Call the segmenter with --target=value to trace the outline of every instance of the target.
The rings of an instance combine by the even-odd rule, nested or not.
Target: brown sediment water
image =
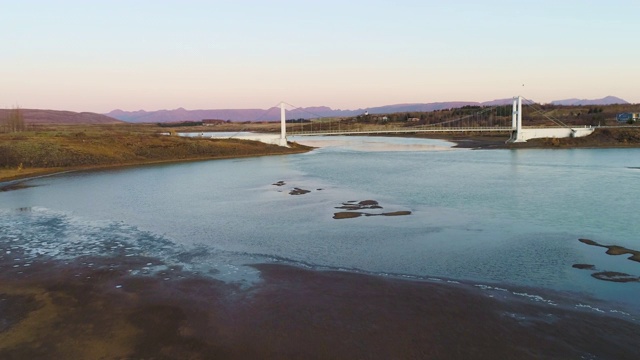
[[[149,263],[162,264],[158,259],[143,257],[90,257],[68,262],[40,259],[27,268],[13,268],[10,260],[0,265],[0,359],[292,359],[359,358],[382,359],[396,358],[483,359],[598,358],[636,359],[640,340],[640,323],[604,314],[511,298],[500,298],[476,288],[455,283],[437,283],[334,271],[317,271],[277,264],[255,264],[262,277],[261,282],[245,287],[175,269],[154,275],[131,275],[130,271]]]

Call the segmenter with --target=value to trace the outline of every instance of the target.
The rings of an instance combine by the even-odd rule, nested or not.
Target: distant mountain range
[[[101,114],[86,112],[80,112],[82,113],[67,111],[48,110],[34,109],[20,109],[25,123],[30,124],[109,124],[122,123],[123,121]],[[7,118],[11,110],[9,109],[0,109],[0,120]]]
[[[172,110],[146,111],[129,111],[115,110],[105,114],[51,110],[33,109],[20,109],[27,124],[111,124],[123,122],[144,123],[156,123],[190,121],[200,121],[204,119],[213,119],[237,121],[269,121],[280,120],[280,109],[275,107],[268,109],[234,109],[212,110],[187,110],[183,108]],[[355,116],[366,113],[373,114],[385,114],[403,112],[424,112],[469,106],[489,106],[510,105],[513,100],[509,98],[483,102],[467,102],[463,101],[451,102],[417,103],[389,105],[364,109],[350,110],[335,110],[325,106],[311,107],[286,110],[287,119],[329,117],[342,117]],[[610,96],[600,99],[569,99],[553,101],[549,104],[569,106],[585,106],[623,104],[630,104],[621,98]],[[0,122],[9,115],[10,109],[0,109]]]
[[[114,110],[104,115],[128,122],[141,123],[156,123],[190,121],[199,121],[205,119],[229,120],[238,122],[243,121],[272,121],[280,119],[280,108],[273,107],[269,109],[223,109],[201,110],[187,110],[183,108],[172,110],[144,111],[145,110],[133,111]],[[325,106],[311,107],[286,110],[287,119],[330,117],[344,117],[360,115],[366,112],[370,114],[384,114],[402,112],[424,112],[469,106],[495,106],[512,104],[512,98],[507,99],[500,99],[484,102],[464,102],[466,101],[423,103],[397,104],[353,110],[335,110]],[[600,99],[588,100],[571,99],[554,101],[550,104],[561,105],[594,105],[629,104],[625,100],[611,96]]]
[[[552,105],[577,106],[580,105],[584,106],[585,105],[602,105],[625,104],[629,104],[628,102],[620,98],[613,96],[607,96],[606,98],[590,100],[586,99],[574,99],[576,98],[571,99],[559,100],[551,102]]]
[[[237,109],[187,110],[183,108],[173,110],[143,111],[145,110],[131,111],[114,110],[104,115],[125,121],[138,123],[143,122],[151,123],[162,122],[199,121],[205,119],[215,119],[237,121],[271,121],[280,119],[280,108],[274,107],[269,109]],[[446,102],[399,104],[353,110],[346,110],[334,109],[324,106],[301,108],[286,110],[287,119],[330,117],[344,117],[360,115],[366,112],[370,114],[384,114],[400,112],[426,112],[472,105],[481,106],[485,105],[489,106],[507,104],[511,104],[512,99],[503,99],[483,103],[475,102]]]

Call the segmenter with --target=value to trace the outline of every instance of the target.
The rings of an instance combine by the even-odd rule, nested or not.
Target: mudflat
[[[310,270],[282,264],[257,264],[262,279],[255,284],[240,286],[170,267],[155,273],[142,275],[141,268],[163,265],[158,259],[145,257],[86,257],[67,262],[43,258],[25,265],[11,255],[0,260],[0,359],[325,359],[329,358],[406,359],[544,359],[563,358],[636,359],[640,350],[640,322],[608,314],[498,295],[473,286],[458,283],[409,280],[348,272]]]

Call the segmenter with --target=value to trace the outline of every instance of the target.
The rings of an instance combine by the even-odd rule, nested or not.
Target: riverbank
[[[0,357],[4,359],[42,358],[107,359],[135,358],[192,359],[294,359],[358,358],[379,359],[397,358],[410,359],[527,359],[572,358],[636,359],[640,337],[640,324],[612,315],[551,304],[531,298],[508,296],[497,286],[494,291],[455,282],[407,280],[339,271],[316,271],[278,264],[254,265],[261,273],[261,281],[248,287],[200,276],[172,267],[147,275],[140,275],[148,267],[163,268],[160,260],[147,257],[88,257],[66,262],[44,258],[30,263],[20,259],[18,254],[7,254],[0,254]],[[548,294],[534,289],[546,298],[562,298],[563,294]]]
[[[292,142],[289,148],[265,144],[260,142],[231,139],[209,139],[159,135],[152,128],[144,127],[114,126],[107,127],[91,126],[53,128],[45,131],[0,134],[0,182],[50,174],[65,171],[70,171],[171,162],[177,162],[299,153],[312,149]]]
[[[637,278],[637,263],[626,257],[638,252],[634,242],[637,226],[618,215],[634,212],[635,187],[617,179],[634,175],[632,151],[604,151],[598,156],[577,156],[571,152],[532,151],[523,159],[516,159],[507,152],[444,151],[440,152],[373,155],[349,151],[320,151],[312,156],[215,162],[58,178],[30,183],[40,187],[0,194],[0,359],[39,358],[102,359],[240,358],[579,358],[625,359],[638,356],[638,282],[617,283],[623,270]],[[412,210],[409,216],[330,219],[335,212]],[[575,196],[576,177],[582,188],[595,188],[600,184],[621,183],[612,192]],[[252,269],[240,264],[263,262]],[[612,277],[595,277],[607,271]],[[389,272],[407,276],[385,276]]]
[[[540,148],[544,149],[581,148],[623,148],[640,147],[640,128],[634,127],[621,127],[614,128],[598,128],[589,136],[577,138],[554,138],[532,139],[522,143],[506,143],[510,136],[503,134],[492,135],[487,133],[465,134],[416,134],[415,137],[422,137],[446,140],[455,143],[455,148],[484,149],[529,149]]]
[[[290,149],[258,142],[229,139],[207,139],[160,135],[154,127],[125,125],[93,126],[86,126],[53,126],[43,130],[8,134],[0,134],[0,182],[46,175],[59,172],[161,163],[300,153],[308,151],[312,148],[290,142]],[[596,129],[592,135],[581,138],[547,139],[533,139],[523,143],[507,144],[508,136],[504,134],[491,135],[486,133],[468,134],[412,134],[411,137],[435,138],[454,142],[456,148],[483,149],[562,148],[597,148],[640,147],[640,128],[621,127]]]

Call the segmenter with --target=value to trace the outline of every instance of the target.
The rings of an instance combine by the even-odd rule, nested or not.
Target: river
[[[599,280],[591,276],[594,272],[613,271],[640,277],[640,263],[626,259],[629,255],[613,256],[605,254],[606,249],[581,243],[579,238],[640,250],[638,213],[640,194],[640,149],[504,150],[472,150],[451,148],[452,144],[442,140],[370,137],[291,138],[320,148],[306,154],[168,164],[61,174],[27,181],[28,188],[0,193],[0,258],[15,261],[15,267],[27,267],[42,256],[69,259],[88,255],[109,254],[154,256],[177,266],[228,281],[250,284],[259,279],[259,272],[246,264],[277,262],[317,269],[332,269],[440,281],[461,281],[481,286],[541,288],[570,294],[578,305],[590,298],[604,301],[613,309],[622,308],[640,313],[636,300],[640,293],[640,282],[621,283]],[[372,214],[410,210],[410,216],[366,216],[334,220],[334,213],[348,211],[336,208],[367,200],[375,200],[383,209],[364,209],[359,211]],[[575,269],[574,264],[594,264],[595,270]],[[296,196],[289,193],[295,188],[310,191]],[[145,271],[154,272],[151,264]]]

